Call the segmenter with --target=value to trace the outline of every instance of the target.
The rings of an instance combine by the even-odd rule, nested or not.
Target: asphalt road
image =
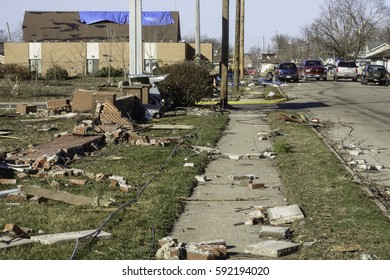
[[[347,149],[339,149],[339,153],[346,154],[342,157],[347,161],[359,159],[364,159],[367,165],[385,167],[381,170],[367,170],[359,168],[353,168],[369,182],[373,182],[379,189],[382,194],[390,196],[390,87],[375,85],[363,85],[359,82],[353,82],[349,80],[341,81],[309,81],[296,84],[292,83],[281,89],[293,100],[275,105],[257,105],[257,108],[281,109],[293,112],[300,112],[311,118],[318,118],[326,127],[319,132],[324,136],[328,143],[332,143],[336,147],[355,145],[362,152],[361,156],[351,155]]]

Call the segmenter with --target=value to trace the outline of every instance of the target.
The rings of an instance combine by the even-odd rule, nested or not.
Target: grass
[[[126,193],[110,188],[109,180],[98,182],[84,175],[88,183],[84,186],[71,185],[66,177],[56,179],[60,184],[59,188],[50,186],[53,179],[39,179],[35,178],[17,179],[17,184],[28,185],[38,185],[45,188],[56,189],[76,194],[93,197],[97,196],[115,201],[110,209],[88,206],[77,206],[49,200],[42,204],[36,204],[23,202],[18,205],[8,205],[1,200],[0,205],[0,230],[9,222],[32,230],[32,235],[60,233],[98,228],[107,218],[110,213],[125,203],[130,204],[111,218],[102,230],[112,233],[114,238],[107,240],[89,240],[81,242],[76,254],[75,259],[112,260],[146,259],[153,258],[158,246],[157,241],[168,234],[173,227],[175,220],[184,208],[179,197],[189,196],[197,183],[194,176],[202,173],[210,160],[205,153],[196,154],[190,149],[190,145],[211,146],[215,145],[221,136],[228,119],[227,115],[216,113],[192,115],[167,115],[157,121],[162,124],[182,124],[195,126],[193,130],[168,131],[152,130],[145,132],[149,137],[169,136],[186,138],[182,145],[176,146],[172,144],[166,147],[156,146],[139,146],[123,144],[117,145],[107,145],[93,155],[72,163],[71,167],[83,169],[87,173],[102,173],[110,175],[123,176],[132,187],[132,191]],[[70,131],[75,124],[75,120],[59,120],[47,122],[23,122],[31,116],[10,118],[4,116],[0,117],[1,129],[10,129],[19,140],[0,139],[0,145],[8,152],[17,149],[25,149],[28,145],[42,143],[59,131],[39,132],[38,128],[45,126],[57,127],[61,131]],[[75,242],[47,246],[36,244],[25,245],[0,251],[0,259],[19,260],[39,259],[53,260],[70,258],[75,247]],[[186,160],[194,163],[195,168],[183,168]],[[0,190],[15,188],[15,186],[0,186]],[[135,199],[136,203],[128,203]]]
[[[279,128],[289,135],[273,137],[273,144],[276,150],[280,151],[277,158],[277,163],[284,186],[284,194],[290,204],[298,204],[303,210],[306,217],[303,222],[294,224],[293,228],[296,241],[315,241],[314,246],[304,247],[296,254],[291,255],[291,258],[308,259],[359,259],[361,254],[366,254],[378,259],[390,259],[390,223],[373,202],[357,184],[351,180],[351,176],[333,153],[328,149],[317,135],[311,128],[294,123],[287,123],[278,119],[279,113],[275,112],[269,115],[269,121],[273,128]],[[360,245],[361,249],[357,252],[344,253],[336,252],[331,248],[336,245],[345,246],[355,244]]]

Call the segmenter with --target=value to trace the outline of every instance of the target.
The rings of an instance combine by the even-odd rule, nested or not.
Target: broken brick
[[[197,250],[193,249],[188,249],[187,252],[187,259],[190,260],[214,260],[216,259],[216,255],[208,251]]]
[[[13,224],[6,224],[4,228],[3,232],[13,233],[14,235],[19,237],[22,238],[29,238],[29,234],[23,229],[18,226],[19,225]]]
[[[82,186],[86,185],[87,180],[85,179],[70,179],[69,182],[75,185],[82,185]]]
[[[222,245],[200,245],[199,248],[200,250],[209,252],[216,255],[218,257],[226,257],[227,255],[227,250],[226,246]]]
[[[12,184],[16,184],[16,179],[8,179],[0,178],[0,184],[7,185]]]
[[[253,190],[254,189],[261,189],[265,188],[265,184],[263,183],[248,183],[248,188]]]

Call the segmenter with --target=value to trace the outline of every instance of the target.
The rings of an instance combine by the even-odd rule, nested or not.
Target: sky
[[[313,19],[319,16],[320,4],[326,2],[326,0],[279,0],[275,1],[255,0],[245,0],[245,50],[247,51],[252,47],[267,48],[271,43],[270,39],[277,34],[287,34],[291,36],[300,36],[301,27],[311,23]],[[64,1],[42,0],[34,0],[30,1],[22,0],[0,0],[0,30],[7,31],[7,23],[8,23],[11,33],[21,28],[25,11],[128,11],[130,0],[111,0],[107,1],[95,0],[68,0]],[[195,35],[195,8],[196,0],[142,0],[142,9],[145,11],[179,11],[180,15],[181,33],[182,37]],[[222,36],[222,4],[223,0],[200,0],[200,9],[201,17],[200,21],[201,29],[201,36],[205,36],[220,39]],[[229,16],[230,28],[229,40],[232,46],[234,41],[235,0],[229,0],[230,10]]]

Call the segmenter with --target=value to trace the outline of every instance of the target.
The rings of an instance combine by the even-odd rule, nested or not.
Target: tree
[[[344,59],[356,59],[360,52],[375,33],[375,31],[379,28],[379,24],[389,17],[389,9],[384,0],[326,0],[320,7],[320,16],[314,20],[312,24],[305,26],[302,30],[306,38],[308,43],[313,42],[319,46],[330,55],[335,55]]]

